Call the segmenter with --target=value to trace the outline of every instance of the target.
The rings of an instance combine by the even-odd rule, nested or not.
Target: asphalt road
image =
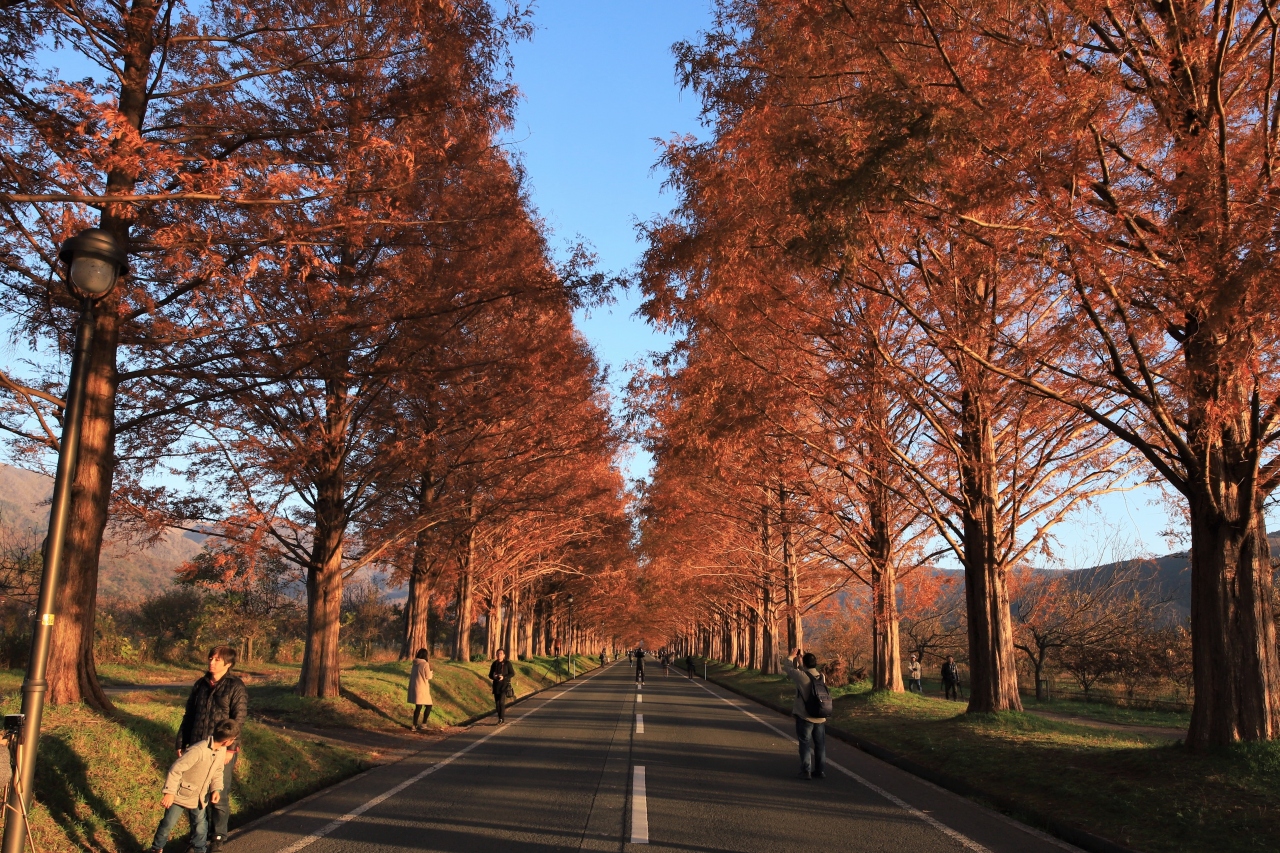
[[[228,853],[380,853],[413,850],[471,853],[562,850],[785,851],[793,850],[1030,853],[1058,853],[1077,850],[930,785],[834,740],[828,740],[827,779],[807,781],[798,778],[799,763],[789,719],[700,681],[693,681],[650,664],[644,689],[638,691],[626,663],[618,663],[510,708],[506,726],[481,724],[393,765],[380,767],[246,828],[227,844]]]

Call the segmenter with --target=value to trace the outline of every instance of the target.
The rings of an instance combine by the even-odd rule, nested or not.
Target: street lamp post
[[[10,744],[13,775],[6,805],[2,853],[21,853],[27,835],[26,816],[32,797],[36,755],[47,686],[46,675],[55,616],[54,612],[70,508],[71,484],[78,456],[87,374],[87,361],[92,338],[95,303],[112,291],[119,276],[127,271],[127,255],[111,233],[92,227],[65,242],[57,256],[67,267],[66,282],[82,306],[73,350],[47,537],[44,546],[42,575],[28,669],[22,688],[21,714],[5,717],[5,735]]]

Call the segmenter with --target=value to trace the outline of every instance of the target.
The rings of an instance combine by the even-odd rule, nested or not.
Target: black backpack
[[[825,718],[830,717],[833,711],[832,699],[824,680],[821,676],[815,677],[807,672],[810,681],[811,691],[805,702],[805,708],[807,716],[815,718]]]

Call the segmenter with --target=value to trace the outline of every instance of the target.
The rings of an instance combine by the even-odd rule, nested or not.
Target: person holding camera
[[[513,682],[514,676],[514,669],[511,663],[507,658],[505,649],[497,649],[495,660],[491,665],[489,676],[491,682],[499,724],[505,722],[505,707],[508,700],[515,698]]]
[[[829,706],[830,699],[815,655],[795,648],[790,658],[783,658],[781,662],[785,672],[797,687],[792,710],[795,721],[801,767],[800,775],[801,779],[825,778],[825,729],[826,717],[817,714],[824,697]]]

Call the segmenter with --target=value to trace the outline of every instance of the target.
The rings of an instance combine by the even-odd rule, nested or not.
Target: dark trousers
[[[421,723],[425,725],[431,715],[432,709],[432,705],[425,705],[417,704],[415,708],[413,719],[413,726],[417,728],[421,717]]]
[[[207,845],[208,823],[205,808],[188,808],[175,803],[166,810],[158,827],[152,842],[151,849],[159,851],[163,849],[181,815],[185,813],[188,817],[192,832],[191,837],[191,845],[199,853],[204,853]]]
[[[799,716],[795,716],[796,728],[802,771],[808,773],[824,773],[825,759],[825,723],[812,723]]]
[[[238,750],[231,753],[231,760],[223,767],[223,789],[218,803],[211,803],[205,811],[210,812],[209,820],[212,825],[212,831],[214,840],[220,843],[226,840],[229,830],[229,822],[231,806],[231,790],[234,772],[239,755]]]
[[[951,700],[958,700],[958,686],[957,682],[944,681],[944,694],[946,699]]]
[[[639,684],[644,682],[644,669],[643,662],[641,661],[637,663],[636,670],[636,680]]]
[[[505,721],[505,712],[506,698],[505,688],[494,693],[495,706],[499,722]]]

